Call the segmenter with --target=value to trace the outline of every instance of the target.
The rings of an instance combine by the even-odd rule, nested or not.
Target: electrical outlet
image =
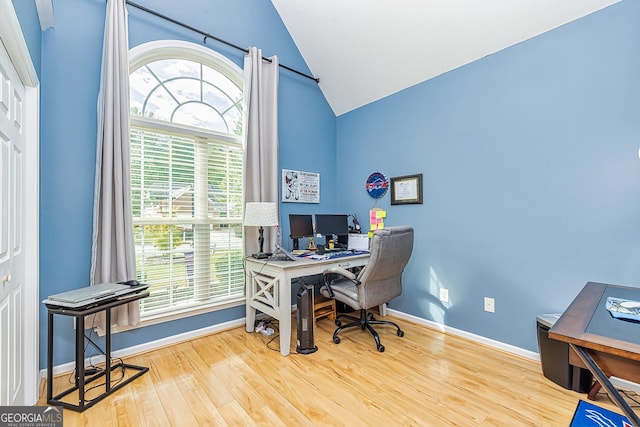
[[[495,303],[494,298],[486,297],[484,297],[484,310],[487,312],[495,313]]]
[[[439,292],[440,292],[440,296],[439,297],[440,301],[445,303],[449,302],[449,294],[448,289],[444,288],[441,288]]]

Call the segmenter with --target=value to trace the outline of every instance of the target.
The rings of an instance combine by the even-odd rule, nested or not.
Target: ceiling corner
[[[36,7],[41,28],[42,31],[54,26],[54,16],[52,0],[35,0]]]

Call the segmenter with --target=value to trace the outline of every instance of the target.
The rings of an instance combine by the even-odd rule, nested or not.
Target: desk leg
[[[633,424],[636,427],[640,427],[640,419],[633,409],[629,405],[618,392],[601,369],[584,348],[573,344],[569,344],[583,362],[597,379],[600,384],[607,392],[610,397],[624,413]]]
[[[603,386],[597,381],[595,381],[590,389],[588,393],[588,396],[589,400],[595,400],[597,395]]]

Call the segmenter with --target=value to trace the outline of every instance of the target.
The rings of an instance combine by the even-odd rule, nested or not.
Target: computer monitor
[[[313,220],[311,214],[289,214],[290,236],[293,241],[293,250],[299,250],[299,239],[306,237],[313,237]]]
[[[333,235],[342,236],[348,235],[348,214],[315,214],[316,229],[316,233],[324,235],[327,240],[331,239]]]

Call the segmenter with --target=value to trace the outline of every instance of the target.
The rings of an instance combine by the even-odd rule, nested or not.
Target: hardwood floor
[[[397,337],[392,327],[377,327],[386,351],[379,354],[369,333],[358,330],[343,331],[341,344],[336,345],[330,340],[335,325],[328,319],[319,319],[314,338],[319,351],[308,355],[296,354],[294,321],[292,353],[287,357],[279,356],[277,338],[266,347],[271,338],[237,328],[127,358],[125,362],[150,367],[149,372],[84,412],[64,411],[64,426],[226,426],[266,425],[271,426],[318,425],[361,426],[378,425],[409,426],[568,426],[577,403],[587,396],[558,386],[541,375],[540,363],[395,318],[406,333],[404,337]],[[69,374],[54,378],[54,395],[69,387]],[[619,412],[602,393],[594,403]],[[43,382],[39,405],[46,404],[45,386]]]

